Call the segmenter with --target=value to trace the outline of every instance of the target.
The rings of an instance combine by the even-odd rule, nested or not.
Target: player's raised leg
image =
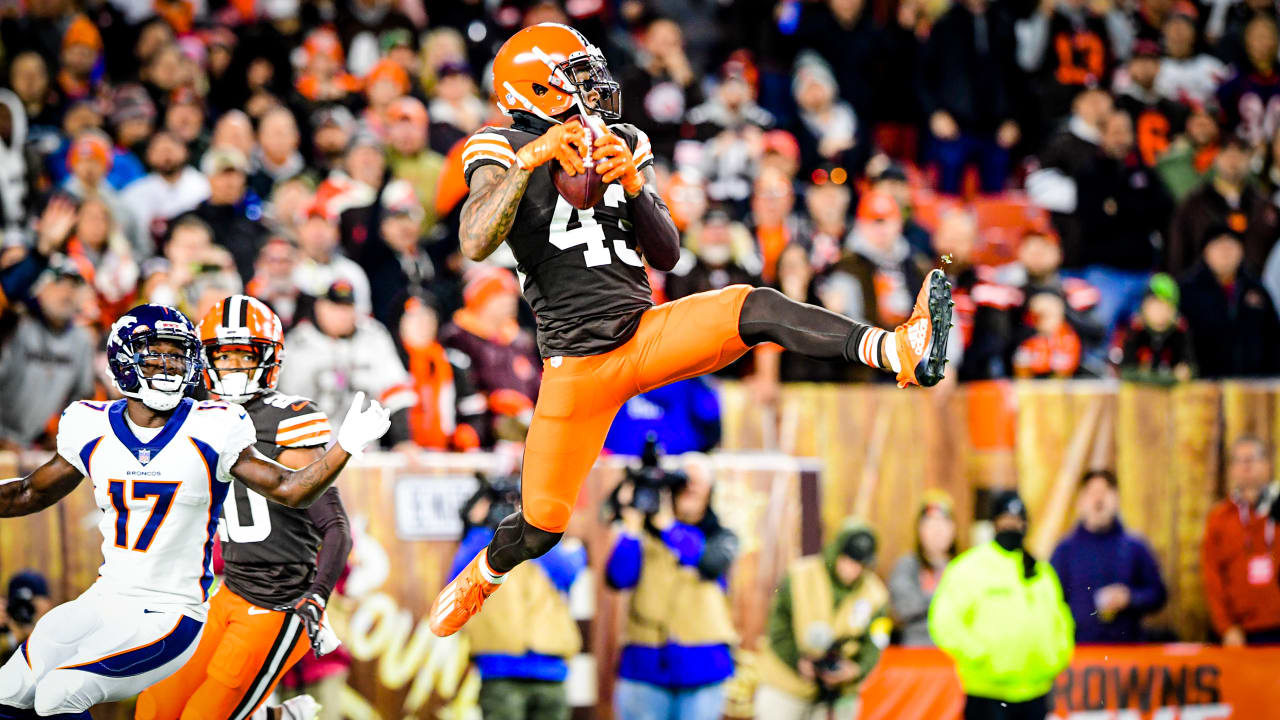
[[[815,358],[856,362],[895,373],[900,387],[913,384],[929,387],[937,384],[944,376],[947,340],[951,326],[953,304],[949,283],[941,270],[934,269],[928,274],[919,292],[910,319],[890,332],[866,325],[821,308],[794,301],[771,289],[752,290],[743,304],[739,322],[739,331],[744,342],[749,345],[772,341],[789,350]]]
[[[439,593],[429,612],[431,630],[442,637],[453,634],[478,612],[485,599],[499,588],[507,572],[519,564],[547,553],[560,539],[568,525],[581,485],[600,453],[610,425],[624,402],[635,392],[634,363],[620,351],[600,356],[552,358],[545,364],[541,388],[526,443],[521,480],[523,509],[502,520],[489,546]]]

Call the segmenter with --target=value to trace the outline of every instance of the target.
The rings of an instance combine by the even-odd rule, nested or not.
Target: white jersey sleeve
[[[83,475],[88,477],[88,471],[85,466],[86,450],[92,452],[90,443],[102,436],[101,427],[106,408],[103,403],[90,403],[86,401],[77,401],[68,406],[63,412],[59,421],[56,443],[57,453]]]
[[[217,480],[224,482],[231,482],[234,478],[231,474],[231,469],[237,461],[243,450],[256,442],[256,430],[252,420],[244,409],[233,404],[231,407],[236,416],[230,423],[223,445],[219,450],[219,458],[217,472]]]

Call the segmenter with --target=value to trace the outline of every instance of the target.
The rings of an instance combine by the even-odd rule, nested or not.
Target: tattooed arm
[[[339,443],[335,443],[319,458],[302,468],[294,470],[269,459],[250,446],[243,451],[231,469],[231,474],[250,488],[273,501],[290,507],[307,508],[322,495],[332,485],[351,456]]]
[[[475,170],[471,177],[470,192],[462,208],[459,235],[461,250],[464,256],[473,261],[481,261],[494,252],[507,237],[510,231],[519,205],[531,174],[531,170],[515,166],[505,170],[498,165],[484,165]]]
[[[68,494],[79,484],[83,477],[79,471],[60,455],[55,454],[53,458],[27,476],[8,480],[0,480],[0,517],[13,517],[26,515],[38,512],[52,505]]]

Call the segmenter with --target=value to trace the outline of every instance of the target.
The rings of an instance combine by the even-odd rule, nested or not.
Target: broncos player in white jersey
[[[49,507],[90,477],[100,510],[103,560],[97,581],[81,596],[50,611],[38,622],[29,638],[0,670],[0,718],[62,717],[88,719],[87,709],[99,703],[132,697],[179,668],[194,653],[203,628],[213,576],[211,562],[214,533],[233,478],[271,500],[293,507],[307,507],[330,487],[349,458],[386,433],[389,415],[376,401],[362,411],[363,397],[357,396],[332,446],[316,461],[296,471],[270,461],[253,448],[257,433],[243,408],[226,402],[195,401],[185,396],[201,379],[200,341],[190,321],[174,308],[142,304],[116,321],[106,347],[112,377],[125,399],[112,403],[76,402],[66,409],[59,424],[56,456],[28,476],[0,482],[0,516],[21,516]]]

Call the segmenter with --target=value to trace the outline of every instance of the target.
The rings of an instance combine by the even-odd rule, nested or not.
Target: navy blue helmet
[[[116,385],[125,396],[140,400],[151,409],[165,411],[173,409],[189,391],[199,383],[202,369],[199,337],[191,321],[174,307],[145,303],[130,310],[114,323],[107,341],[106,350],[109,368]],[[155,346],[163,340],[177,345],[178,352],[163,352]]]

